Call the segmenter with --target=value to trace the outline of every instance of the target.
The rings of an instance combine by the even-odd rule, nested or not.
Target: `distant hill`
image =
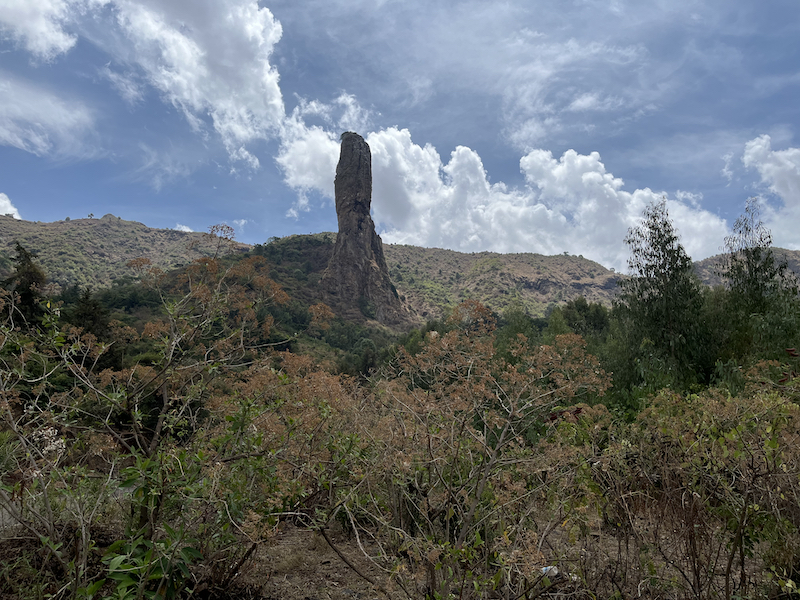
[[[465,253],[441,249],[385,244],[384,251],[391,278],[398,293],[422,321],[441,316],[445,310],[468,298],[475,299],[499,312],[511,305],[519,305],[533,316],[543,316],[550,306],[581,296],[609,306],[616,292],[619,275],[597,263],[579,256],[531,254]],[[211,255],[215,248],[208,234],[154,228],[106,214],[102,219],[80,219],[48,223],[24,221],[0,215],[0,278],[7,276],[12,266],[11,260],[15,241],[39,255],[39,261],[56,290],[76,284],[95,288],[109,286],[132,275],[125,263],[134,258],[146,257],[163,270],[177,269],[201,256]],[[251,250],[265,256],[273,266],[272,275],[294,298],[307,302],[314,301],[320,277],[326,266],[336,237],[335,232],[273,238],[266,244],[253,247],[237,243],[237,250],[244,252]],[[722,280],[716,273],[721,256],[715,256],[694,264],[701,281],[709,285],[721,284]],[[775,248],[777,256],[786,256],[790,269],[800,276],[800,251]]]
[[[391,277],[399,295],[411,306],[421,321],[441,316],[445,310],[468,298],[476,299],[498,312],[513,304],[520,305],[533,316],[543,316],[549,306],[583,295],[589,300],[609,305],[615,293],[618,275],[599,264],[579,256],[526,254],[464,253],[441,249],[385,244],[384,250]],[[213,251],[213,244],[206,234],[154,228],[106,214],[102,219],[80,219],[48,223],[24,221],[0,215],[0,278],[10,273],[14,244],[17,240],[27,249],[38,254],[38,259],[56,290],[76,284],[95,288],[109,286],[132,275],[125,263],[134,258],[146,257],[163,270],[178,268]],[[273,265],[273,277],[296,299],[310,302],[314,299],[320,277],[326,266],[336,237],[334,232],[271,239],[269,243],[255,246],[254,251],[265,256]],[[237,249],[246,251],[252,248],[241,243]]]
[[[550,256],[529,253],[503,254],[488,252],[462,253],[449,250],[400,245],[385,245],[385,253],[392,280],[398,290],[423,317],[440,315],[442,307],[453,306],[468,298],[477,299],[492,309],[500,311],[513,304],[519,304],[532,316],[543,316],[549,305],[565,302],[579,296],[585,296],[587,300],[609,305],[616,292],[618,275],[597,263],[579,256],[556,255]]]
[[[694,263],[695,271],[702,282],[707,285],[714,286],[723,284],[723,280],[719,273],[724,255],[720,254],[708,258]],[[789,270],[793,272],[795,276],[800,277],[800,250],[789,250],[775,247],[773,250],[775,257],[779,259],[785,258],[787,262]]]
[[[609,305],[615,293],[618,275],[599,264],[582,257],[560,255],[548,256],[533,254],[462,253],[443,249],[384,244],[384,253],[392,282],[401,298],[411,306],[421,320],[440,317],[446,309],[468,298],[476,299],[495,310],[500,311],[513,304],[521,305],[532,316],[543,316],[549,306],[583,295],[589,300]],[[297,235],[271,240],[268,244],[255,246],[254,251],[265,256],[273,266],[273,277],[294,297],[310,300],[332,250],[336,233],[321,233],[312,235]]]
[[[183,266],[196,258],[214,253],[214,245],[208,234],[162,229],[154,229],[137,222],[123,220],[109,213],[100,219],[91,218],[59,221],[50,223],[24,221],[0,215],[0,277],[6,277],[12,267],[11,259],[17,241],[28,250],[38,254],[38,260],[47,274],[50,283],[60,289],[76,284],[95,288],[109,286],[117,279],[132,275],[125,263],[135,258],[145,257],[154,265],[165,270]],[[240,249],[247,250],[248,246],[237,244]]]

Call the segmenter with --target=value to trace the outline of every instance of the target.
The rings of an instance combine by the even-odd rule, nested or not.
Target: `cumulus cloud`
[[[249,219],[237,219],[233,221],[233,222],[237,229],[243,230],[245,226],[249,223]]]
[[[22,219],[18,210],[13,204],[8,196],[4,193],[0,193],[0,214],[5,215],[10,215],[17,219]]]
[[[534,252],[552,254],[564,252],[582,254],[608,266],[625,268],[628,252],[622,241],[629,228],[637,224],[646,205],[668,195],[648,189],[624,190],[624,182],[607,171],[597,152],[584,156],[570,149],[557,159],[548,151],[536,148],[521,158],[519,166],[527,184],[522,188],[512,188],[501,182],[491,183],[480,156],[472,149],[462,146],[455,148],[446,164],[433,146],[415,144],[408,129],[390,128],[367,135],[372,155],[373,183],[373,216],[386,242],[448,248],[460,251]],[[306,193],[312,189],[324,194],[332,194],[332,184],[339,145],[322,130],[303,130],[308,134],[283,156],[288,183]],[[699,207],[700,195],[678,190],[668,201],[668,209],[690,255],[699,259],[716,253],[727,231],[725,220]],[[310,156],[317,157],[305,165],[302,160]],[[327,165],[324,171],[314,170],[320,164]]]
[[[185,232],[193,232],[194,230],[187,226],[180,223],[176,223],[174,229],[178,231]]]
[[[770,135],[762,135],[746,143],[742,160],[746,168],[756,169],[760,176],[761,182],[769,191],[780,199],[780,205],[766,207],[764,218],[767,225],[771,228],[776,245],[792,248],[800,248],[797,242],[797,224],[800,220],[800,148],[788,148],[784,150],[772,150]]]
[[[20,80],[0,71],[0,96],[3,100],[0,104],[0,144],[14,147],[39,156],[51,155],[60,156],[86,156],[95,153],[88,142],[93,133],[94,119],[90,109],[77,101],[71,101],[33,84]]]
[[[548,151],[533,150],[520,160],[520,165],[532,192],[539,190],[538,201],[562,216],[563,227],[558,237],[576,245],[575,253],[585,254],[604,264],[620,268],[627,260],[627,250],[622,243],[627,230],[638,223],[642,212],[647,204],[667,197],[670,216],[681,234],[683,244],[690,255],[699,259],[715,253],[727,231],[725,220],[698,207],[697,196],[678,191],[672,199],[664,192],[658,192],[645,188],[629,192],[623,189],[624,181],[607,171],[597,151],[585,156],[568,149],[558,161]]]
[[[521,158],[520,167],[527,183],[523,188],[511,188],[502,183],[491,183],[480,156],[470,148],[458,146],[445,164],[433,146],[415,144],[408,130],[391,128],[368,135],[373,161],[373,213],[385,242],[447,248],[462,251],[535,252],[553,254],[566,251],[587,256],[608,266],[625,268],[628,252],[622,241],[628,229],[638,223],[644,206],[667,195],[650,189],[624,190],[624,182],[607,171],[597,152],[584,156],[570,149],[557,159],[548,151],[536,149]],[[699,207],[699,196],[678,191],[668,202],[668,208],[688,252],[697,259],[715,254],[727,231],[726,221]]]
[[[772,150],[770,135],[763,135],[746,143],[742,159],[745,166],[749,168],[755,168],[760,174],[762,183],[768,185],[770,190],[781,198],[788,205],[795,206],[800,205],[800,148],[794,148],[778,151]]]
[[[285,124],[283,139],[276,161],[283,171],[285,182],[298,192],[298,198],[286,215],[297,219],[300,212],[309,211],[308,193],[314,190],[329,198],[333,198],[335,172],[338,159],[339,147],[335,134],[319,126],[307,126],[296,111]]]
[[[298,192],[298,198],[287,212],[287,217],[298,218],[300,213],[310,210],[308,195],[312,190],[331,200],[334,195],[334,180],[339,151],[338,132],[350,131],[363,132],[369,129],[372,117],[370,111],[362,107],[353,95],[342,93],[329,104],[318,100],[309,101],[302,98],[282,126],[281,145],[276,160],[284,175],[285,182]],[[308,124],[317,119],[321,124]]]

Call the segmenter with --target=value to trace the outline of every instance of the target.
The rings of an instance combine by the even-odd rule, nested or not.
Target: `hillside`
[[[595,262],[576,256],[546,256],[535,254],[462,253],[449,250],[385,244],[384,252],[392,281],[403,301],[407,302],[422,320],[440,317],[446,309],[468,298],[475,299],[498,312],[513,304],[520,304],[533,316],[542,316],[549,305],[584,295],[588,300],[609,305],[616,289],[616,281],[619,276]],[[310,300],[332,250],[335,233],[322,233],[308,236],[292,236],[271,240],[268,244],[256,246],[254,251],[265,256],[274,266],[273,276],[292,296]]]
[[[441,316],[443,311],[467,298],[473,298],[500,312],[512,303],[520,304],[533,316],[542,316],[549,305],[583,295],[589,300],[609,304],[615,292],[618,275],[590,260],[574,256],[547,256],[532,254],[463,253],[442,249],[386,244],[384,250],[391,277],[398,292],[422,320]],[[103,287],[129,275],[126,263],[133,258],[147,257],[157,266],[166,270],[179,267],[198,257],[213,252],[212,244],[205,234],[150,228],[140,223],[108,215],[100,219],[80,219],[47,223],[18,220],[0,216],[0,278],[9,272],[15,242],[38,254],[40,263],[57,289],[73,285]],[[314,300],[319,279],[327,264],[336,237],[333,232],[271,239],[269,243],[253,248],[274,264],[273,275],[292,297],[305,301]],[[248,250],[248,246],[240,244],[239,249]]]
[[[718,273],[722,262],[723,255],[719,254],[694,263],[694,267],[696,272],[703,283],[712,286],[720,285],[724,282]],[[786,259],[788,265],[788,269],[797,276],[800,276],[800,250],[790,250],[779,248],[773,248],[774,255],[778,259]]]
[[[391,277],[399,293],[424,317],[441,315],[441,307],[453,306],[468,298],[477,299],[492,309],[500,311],[512,304],[522,305],[531,316],[543,316],[548,305],[567,301],[578,296],[585,296],[587,300],[609,305],[616,291],[618,275],[599,264],[579,256],[547,256],[529,253],[513,254],[501,254],[489,252],[461,253],[449,250],[399,245],[385,245],[385,254]]]
[[[73,285],[97,287],[108,287],[116,280],[131,274],[125,265],[131,259],[142,257],[150,259],[153,265],[166,270],[184,265],[201,256],[213,254],[214,244],[207,234],[183,232],[175,230],[150,228],[138,222],[126,221],[109,213],[100,219],[91,218],[60,221],[49,223],[24,221],[0,215],[0,277],[5,277],[12,267],[11,258],[17,241],[27,249],[38,254],[38,259],[56,290]]]
[[[441,316],[446,309],[468,298],[476,299],[498,312],[513,304],[521,305],[532,316],[543,316],[549,306],[583,295],[590,301],[610,305],[616,291],[619,275],[597,263],[579,256],[531,254],[465,253],[442,249],[385,244],[384,251],[391,278],[399,294],[418,316],[420,321]],[[181,267],[196,258],[213,252],[213,244],[206,234],[152,228],[111,215],[98,219],[80,219],[48,223],[24,221],[0,215],[0,278],[9,273],[15,240],[38,254],[40,262],[56,289],[72,285],[105,287],[131,274],[124,265],[133,258],[148,257],[154,265],[166,270]],[[251,249],[265,256],[273,266],[273,275],[292,297],[305,302],[316,301],[317,286],[333,248],[335,232],[274,238]],[[709,285],[718,285],[722,280],[716,273],[720,255],[694,263],[700,280]],[[776,255],[785,256],[792,271],[800,274],[800,251],[775,248]],[[239,243],[236,247],[242,252],[252,248]]]

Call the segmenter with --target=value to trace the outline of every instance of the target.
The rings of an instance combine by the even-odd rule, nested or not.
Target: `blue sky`
[[[350,129],[365,136],[373,151],[373,216],[384,241],[461,250],[582,254],[610,267],[625,268],[624,236],[649,202],[664,197],[687,250],[697,260],[716,253],[749,196],[763,197],[763,216],[778,246],[800,249],[800,3],[793,1],[590,0],[481,2],[365,0],[0,0],[0,211],[29,220],[50,221],[110,213],[154,227],[202,230],[222,221],[234,226],[241,241],[258,244],[272,236],[336,230],[332,193],[339,134]]]

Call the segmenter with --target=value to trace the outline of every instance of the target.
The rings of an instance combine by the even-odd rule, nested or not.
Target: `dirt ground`
[[[260,547],[253,559],[248,562],[234,582],[234,586],[240,589],[242,598],[248,600],[368,600],[386,599],[386,595],[359,575],[342,560],[319,533],[284,524],[272,539]],[[329,532],[329,536],[338,549],[363,573],[377,582],[385,581],[385,575],[377,569],[363,556],[354,540],[341,533]]]

